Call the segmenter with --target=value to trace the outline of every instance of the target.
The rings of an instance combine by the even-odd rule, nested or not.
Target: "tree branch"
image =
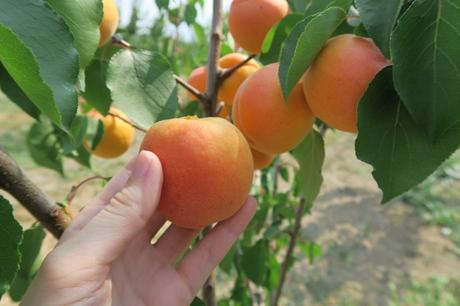
[[[222,82],[229,77],[240,68],[242,67],[246,64],[251,60],[257,56],[256,54],[251,54],[253,55],[248,56],[245,60],[232,67],[225,70],[224,70],[220,76],[220,81]]]
[[[20,203],[46,228],[58,239],[71,220],[71,217],[64,209],[53,202],[28,178],[14,160],[0,147],[0,188],[6,191],[10,194]]]
[[[215,116],[215,110],[216,108],[218,91],[220,83],[220,70],[218,64],[218,60],[220,55],[223,25],[223,9],[222,0],[213,0],[213,12],[211,33],[210,40],[210,47],[208,55],[208,80],[207,87],[206,96],[208,100],[206,105],[205,112],[207,116]]]
[[[77,193],[77,192],[82,186],[91,181],[99,179],[102,180],[108,181],[110,178],[111,177],[105,177],[97,175],[98,176],[93,176],[86,179],[81,182],[75,186],[72,186],[72,187],[66,198],[67,203],[65,204],[68,206],[70,206]]]
[[[297,241],[298,235],[300,231],[301,227],[301,223],[304,209],[305,209],[305,199],[302,197],[300,200],[299,206],[296,212],[296,216],[293,230],[292,231],[291,237],[287,251],[284,259],[282,264],[281,271],[280,280],[277,287],[272,299],[271,306],[278,306],[279,301],[283,288],[288,270],[289,265],[292,259],[293,254]]]
[[[207,100],[207,99],[203,93],[202,93],[197,89],[191,85],[186,81],[180,77],[176,75],[174,75],[176,82],[192,94],[202,103],[205,104]]]
[[[121,120],[130,125],[134,128],[144,133],[147,133],[147,130],[142,127],[137,125],[129,120],[126,119],[119,115],[112,112],[108,112],[108,115],[115,117]]]

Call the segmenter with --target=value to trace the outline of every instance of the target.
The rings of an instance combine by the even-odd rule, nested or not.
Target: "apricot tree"
[[[194,305],[226,305],[279,304],[287,274],[296,259],[295,251],[312,261],[322,252],[319,246],[301,235],[302,221],[309,214],[321,187],[326,133],[356,133],[356,157],[373,167],[372,175],[382,192],[382,203],[386,203],[418,185],[439,167],[460,145],[460,0],[233,0],[227,19],[224,15],[222,0],[213,0],[213,8],[204,8],[202,0],[171,3],[167,0],[155,0],[160,13],[145,34],[136,32],[136,9],[131,23],[117,31],[119,16],[114,0],[2,0],[0,6],[0,89],[6,97],[34,120],[24,144],[36,164],[65,175],[65,159],[71,159],[90,169],[92,155],[110,159],[119,156],[133,145],[134,129],[146,135],[140,147],[157,153],[166,171],[160,210],[169,220],[181,226],[204,229],[201,235],[206,235],[212,223],[228,217],[236,211],[249,190],[259,203],[257,214],[243,235],[230,251],[215,273],[224,273],[234,287],[222,296],[216,296],[214,275],[210,277]],[[40,181],[33,182],[9,154],[6,143],[0,145],[0,188],[12,197],[0,197],[0,296],[7,293],[16,301],[20,300],[41,262],[39,253],[46,229],[58,239],[77,211],[70,205],[81,185],[102,177],[82,178],[82,183],[72,189],[66,199],[52,199],[40,189]],[[13,198],[41,224],[24,231],[13,215]],[[204,9],[212,11],[212,24],[207,28],[196,21],[197,12]],[[194,30],[194,42],[182,41],[179,27],[182,23]],[[283,191],[278,187],[282,180],[289,188]],[[285,162],[290,156],[296,161],[295,165]],[[175,29],[173,34],[163,31],[167,27]],[[252,183],[253,169],[258,169]]]

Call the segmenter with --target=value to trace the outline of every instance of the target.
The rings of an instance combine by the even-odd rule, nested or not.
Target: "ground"
[[[448,165],[447,170],[425,183],[415,191],[384,206],[380,205],[381,193],[372,179],[370,167],[357,160],[353,151],[354,139],[351,135],[331,131],[326,138],[327,155],[324,170],[324,186],[311,214],[304,220],[302,232],[303,237],[314,241],[320,245],[323,253],[312,265],[305,259],[300,260],[290,272],[285,288],[285,294],[282,300],[282,305],[395,306],[451,306],[460,305],[460,215],[458,204],[460,197],[460,186],[459,175],[460,154],[455,155],[452,163]],[[0,95],[0,142],[22,166],[30,177],[53,199],[63,201],[71,187],[83,179],[96,174],[111,177],[136,150],[136,146],[120,160],[109,161],[93,158],[94,170],[86,170],[71,161],[65,163],[67,177],[61,177],[52,171],[37,167],[29,158],[25,144],[25,139],[28,127],[32,120]],[[73,205],[78,209],[88,202],[101,187],[101,183],[93,182],[79,191]],[[23,208],[15,203],[15,214],[25,228],[35,222]],[[43,249],[45,254],[53,247],[55,241],[49,234]],[[5,296],[0,302],[0,306],[16,305]],[[298,251],[297,256],[304,256]]]

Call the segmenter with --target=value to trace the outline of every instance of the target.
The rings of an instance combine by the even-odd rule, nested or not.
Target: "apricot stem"
[[[115,36],[113,36],[112,39],[112,44],[113,44],[125,49],[130,49],[131,47],[131,45],[126,41]]]
[[[144,133],[147,133],[147,130],[137,125],[129,120],[126,119],[117,114],[110,112],[109,111],[108,115],[115,117],[127,123],[133,127],[134,128]]]
[[[104,177],[99,175],[97,175],[88,178],[82,181],[78,184],[72,187],[66,198],[67,206],[70,206],[77,193],[77,192],[82,186],[91,181],[96,180],[98,179],[107,181],[111,178],[107,177]]]
[[[192,94],[202,103],[205,104],[206,102],[206,96],[197,89],[190,84],[186,81],[180,77],[176,75],[174,75],[176,82]]]
[[[229,77],[240,68],[244,66],[246,64],[251,60],[257,56],[257,54],[251,54],[243,61],[234,66],[223,71],[220,76],[220,81],[222,82]]]

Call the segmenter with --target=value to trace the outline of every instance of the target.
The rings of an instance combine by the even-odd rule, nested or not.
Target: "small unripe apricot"
[[[273,155],[266,154],[258,151],[252,148],[251,148],[254,164],[254,169],[257,170],[263,169],[271,165],[272,161],[273,161],[274,157]]]
[[[305,75],[303,81],[303,89],[309,105],[314,115],[335,129],[353,133],[357,132],[357,110],[358,104],[370,83],[378,72],[390,64],[371,39],[359,37],[351,34],[345,34],[330,39],[326,44]]]
[[[258,54],[261,50],[265,37],[272,27],[277,24],[280,20],[288,14],[289,8],[287,0],[233,0],[230,10],[229,17],[229,30],[237,44],[247,51],[253,54]]]
[[[100,47],[110,41],[112,37],[115,33],[117,29],[119,21],[119,12],[115,0],[103,0],[103,17],[102,21],[100,25],[100,38],[99,47]]]
[[[275,63],[264,67],[257,71],[242,84],[235,98],[232,112],[234,123],[243,133],[252,147],[260,152],[273,155],[285,152],[290,150],[297,146],[312,129],[314,119],[303,94],[301,83],[297,84],[292,91],[286,103],[283,97],[278,77],[278,70],[279,64]]]
[[[248,195],[252,181],[253,169],[252,155],[249,146],[244,137],[238,129],[228,121],[220,118],[209,118],[199,119],[193,116],[173,119],[158,122],[152,126],[146,135],[140,149],[154,152],[160,159],[163,169],[164,178],[159,207],[159,211],[169,220],[176,225],[187,228],[197,229],[228,218],[240,209]]]
[[[219,101],[223,101],[227,105],[231,106],[237,91],[241,84],[251,75],[261,67],[253,58],[251,60],[231,74],[228,78],[224,80],[219,89],[218,96]],[[207,84],[208,76],[207,67],[199,67],[193,70],[188,80],[188,83],[201,92],[205,92]],[[239,53],[232,53],[226,55],[219,59],[219,68],[224,70],[234,67],[247,59],[247,55]],[[189,98],[194,101],[196,98],[193,94],[189,93]]]
[[[135,132],[134,128],[128,123],[117,117],[110,115],[104,117],[99,113],[95,111],[88,112],[89,117],[100,120],[102,121],[104,128],[104,134],[94,150],[92,150],[91,146],[86,139],[83,143],[86,149],[96,156],[103,158],[115,158],[120,156],[128,150],[134,140]],[[110,113],[121,117],[128,121],[127,116],[119,110],[113,107],[110,108]]]

